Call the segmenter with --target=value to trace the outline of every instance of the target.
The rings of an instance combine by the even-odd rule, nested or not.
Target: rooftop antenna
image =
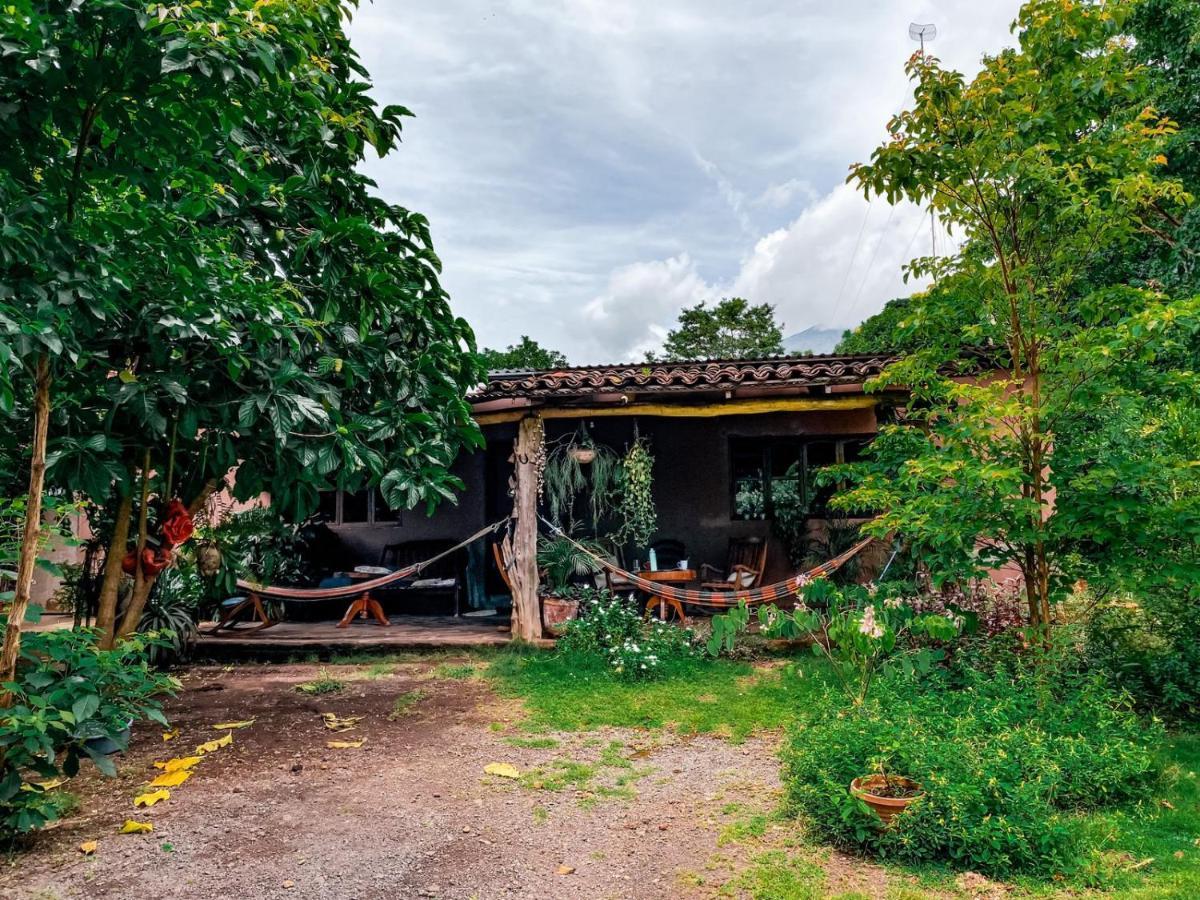
[[[935,24],[931,23],[922,24],[918,23],[910,23],[908,31],[910,39],[918,41],[920,45],[920,53],[924,59],[926,55],[925,45],[927,41],[932,42],[937,36],[937,28]],[[931,255],[936,257],[936,232],[934,212],[931,202],[930,215]]]

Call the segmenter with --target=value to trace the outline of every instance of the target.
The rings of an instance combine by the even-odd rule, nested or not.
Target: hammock
[[[381,589],[418,573],[429,566],[467,546],[485,535],[496,531],[508,521],[507,517],[482,528],[464,540],[428,559],[376,578],[347,585],[323,588],[293,588],[261,584],[241,579],[236,582],[239,589],[246,593],[246,597],[231,609],[225,612],[210,633],[215,635],[223,628],[230,627],[243,610],[250,609],[261,623],[257,629],[267,628],[277,623],[267,614],[261,598],[295,601],[318,601],[354,598],[338,625],[340,629],[348,626],[356,614],[366,618],[369,613],[378,624],[385,627],[391,625],[380,604],[371,596],[371,592]]]
[[[750,589],[737,589],[732,583],[729,591],[702,590],[681,588],[640,577],[595,554],[543,518],[543,522],[560,537],[569,541],[609,572],[627,580],[632,588],[652,595],[651,605],[662,600],[677,605],[685,603],[723,609],[741,604],[756,605],[793,597],[801,588],[815,580],[833,574],[873,542],[875,537],[866,537],[841,554],[809,570],[797,573],[787,579],[773,584]]]

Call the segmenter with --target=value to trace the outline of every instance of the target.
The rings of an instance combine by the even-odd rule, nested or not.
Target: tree
[[[751,305],[746,299],[736,298],[723,298],[710,309],[704,301],[679,313],[678,326],[668,333],[660,357],[667,361],[707,359],[758,359],[783,353],[781,325],[776,322],[773,307],[768,304]]]
[[[141,561],[173,498],[195,511],[237,465],[236,492],[241,498],[269,490],[274,504],[296,517],[315,507],[320,488],[378,484],[391,506],[434,505],[462,486],[447,470],[460,449],[480,441],[464,392],[480,378],[471,329],[449,310],[425,218],[377,199],[357,167],[369,147],[384,155],[397,145],[404,108],[376,109],[341,24],[351,5],[335,0],[278,4],[220,0],[173,6],[97,0],[88,3],[14,4],[0,9],[7,50],[0,58],[0,140],[14,151],[0,161],[0,269],[2,400],[14,401],[38,358],[48,358],[55,405],[46,470],[57,488],[84,492],[100,504],[114,492],[119,504],[105,568],[98,623],[111,639],[134,628],[156,577]],[[135,533],[133,592],[119,623],[117,597],[131,529]]]
[[[483,362],[488,371],[511,370],[554,369],[569,366],[566,356],[558,351],[542,347],[527,335],[522,335],[519,344],[510,345],[504,350],[486,348],[481,351]]]
[[[979,323],[963,330],[968,339],[988,327],[999,341],[999,370],[976,379],[942,346],[917,352],[891,367],[873,386],[909,388],[908,425],[885,426],[875,446],[873,463],[855,473],[856,485],[836,502],[845,507],[885,510],[868,528],[878,534],[897,531],[916,547],[940,579],[981,576],[988,567],[1013,566],[1021,572],[1033,624],[1050,623],[1052,602],[1069,586],[1078,549],[1128,513],[1123,497],[1080,492],[1087,479],[1088,456],[1061,444],[1060,431],[1125,378],[1125,392],[1169,405],[1188,402],[1198,391],[1194,371],[1156,369],[1153,361],[1180,357],[1196,332],[1200,298],[1171,296],[1150,288],[1095,285],[1094,274],[1110,257],[1153,237],[1169,246],[1191,197],[1177,178],[1163,172],[1176,125],[1146,104],[1150,76],[1135,58],[1124,29],[1134,4],[1121,0],[1069,3],[1058,0],[1032,0],[1019,12],[1020,47],[985,59],[983,69],[971,83],[931,58],[915,54],[907,68],[916,85],[915,105],[890,122],[892,138],[849,176],[866,192],[931,204],[941,219],[965,235],[965,246],[951,257],[914,261],[910,271],[970,283]],[[1175,463],[1158,472],[1145,468],[1146,455],[1126,439],[1122,461],[1103,461],[1143,497],[1190,496],[1196,479],[1163,440],[1163,451]],[[1199,533],[1186,501],[1160,510],[1193,546]],[[1135,541],[1109,543],[1124,559],[1138,554]]]

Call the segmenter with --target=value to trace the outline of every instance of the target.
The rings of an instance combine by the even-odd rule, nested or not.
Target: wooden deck
[[[276,657],[303,654],[378,650],[385,651],[445,649],[502,646],[511,640],[508,617],[390,616],[391,627],[384,627],[358,619],[345,628],[338,628],[336,622],[283,622],[261,630],[245,624],[213,634],[210,626],[203,626],[195,647],[194,656],[199,659],[214,659],[257,657]]]

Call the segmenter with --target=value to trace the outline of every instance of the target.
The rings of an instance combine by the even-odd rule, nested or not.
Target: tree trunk
[[[8,619],[0,654],[0,683],[11,682],[14,678],[19,653],[21,627],[28,608],[41,531],[42,500],[45,476],[51,380],[49,357],[43,353],[37,360],[35,379],[33,437],[29,474],[27,504],[22,540],[20,547],[14,598],[8,612]],[[5,691],[0,691],[0,709],[11,705],[12,695]]]
[[[513,516],[515,523],[513,546],[513,566],[510,572],[513,592],[512,634],[514,638],[529,641],[537,640],[543,635],[538,594],[537,548],[538,458],[543,448],[543,421],[537,417],[525,417],[520,423],[514,451],[515,485]]]
[[[133,497],[131,493],[121,499],[117,510],[113,531],[106,556],[104,571],[98,602],[96,625],[101,632],[101,647],[108,649],[112,648],[115,638],[115,623],[120,584],[123,576],[122,562],[127,550],[130,517],[132,513]]]

